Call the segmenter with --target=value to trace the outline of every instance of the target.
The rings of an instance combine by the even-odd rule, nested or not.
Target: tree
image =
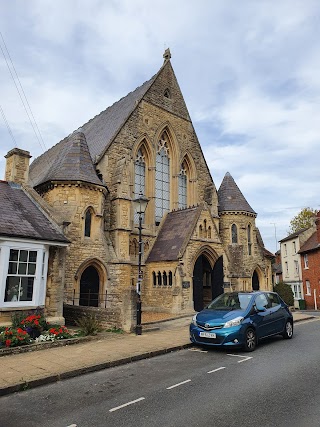
[[[294,297],[293,292],[291,286],[283,282],[280,282],[274,286],[274,291],[278,293],[279,295],[287,305],[292,306],[294,305]]]
[[[301,210],[290,222],[290,228],[288,234],[291,234],[296,232],[304,228],[308,228],[312,226],[314,223],[314,219],[316,215],[317,212],[318,211],[309,207],[306,207]]]

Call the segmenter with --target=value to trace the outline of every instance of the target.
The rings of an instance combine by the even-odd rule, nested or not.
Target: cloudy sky
[[[320,182],[319,154],[320,142],[320,2],[316,0],[250,0],[67,0],[0,0],[0,107],[0,179],[4,178],[4,155],[15,146],[29,150],[34,158],[155,74],[162,65],[164,48],[170,47],[172,63],[217,189],[226,172],[230,172],[253,209],[258,213],[257,222],[266,246],[273,253],[276,249],[276,242],[287,235],[290,220],[304,207],[320,208],[319,186]],[[36,124],[31,125],[17,90],[19,81],[11,76],[16,72],[29,104]]]

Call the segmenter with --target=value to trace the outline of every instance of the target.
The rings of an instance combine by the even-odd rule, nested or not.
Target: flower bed
[[[72,338],[72,335],[65,326],[49,325],[42,313],[37,313],[37,312],[29,315],[24,318],[17,320],[18,319],[13,320],[13,327],[0,328],[0,349],[4,348],[8,348],[28,345],[36,343],[66,339]]]

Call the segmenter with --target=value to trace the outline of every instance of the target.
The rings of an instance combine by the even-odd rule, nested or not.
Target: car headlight
[[[226,322],[224,326],[224,328],[227,328],[235,326],[239,326],[242,322],[244,319],[244,318],[240,316],[236,318]]]
[[[192,324],[196,326],[197,326],[197,322],[196,318],[197,320],[197,315],[194,315],[192,319]]]

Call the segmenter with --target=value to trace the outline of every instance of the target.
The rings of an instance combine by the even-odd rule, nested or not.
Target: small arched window
[[[208,234],[207,232],[208,236],[208,239],[211,239],[212,235],[211,230],[211,226],[209,226],[208,229]]]
[[[160,271],[159,271],[157,276],[158,280],[158,286],[161,286],[162,284],[162,276]]]
[[[163,285],[166,286],[167,286],[167,274],[164,270],[163,275]]]
[[[92,214],[90,209],[87,209],[84,220],[85,220],[84,235],[86,237],[90,237],[91,233],[91,226]]]
[[[249,224],[247,228],[247,233],[248,249],[248,255],[252,255],[252,240],[251,235],[252,233],[251,228],[251,224]]]
[[[173,284],[172,273],[170,270],[168,275],[169,277],[169,286],[171,286],[171,288]]]
[[[203,236],[203,228],[201,224],[199,227],[199,237],[202,238]]]
[[[237,228],[236,224],[233,224],[231,228],[231,232],[232,242],[233,244],[237,244],[238,242],[238,235]]]
[[[155,272],[152,273],[153,279],[153,285],[155,288],[157,284],[157,280],[156,273]]]

